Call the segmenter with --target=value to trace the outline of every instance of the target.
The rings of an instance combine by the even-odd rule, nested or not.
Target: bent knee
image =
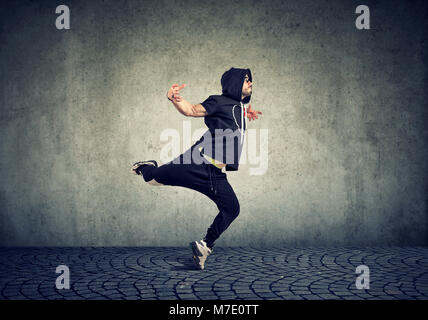
[[[240,211],[240,205],[237,199],[233,202],[233,204],[230,209],[230,213],[233,218],[235,218],[239,215]]]

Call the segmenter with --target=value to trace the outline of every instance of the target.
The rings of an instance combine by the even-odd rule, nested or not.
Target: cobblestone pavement
[[[216,248],[207,261],[206,269],[202,271],[195,270],[192,263],[190,248],[154,247],[125,248],[121,247],[107,248],[68,248],[50,247],[46,248],[0,248],[0,299],[182,299],[243,299],[247,300],[274,299],[428,299],[428,247],[343,248],[278,248],[266,250],[251,248]],[[370,273],[370,289],[356,289],[356,268],[359,264],[368,266]],[[55,282],[57,278],[56,266],[66,264],[70,271],[70,289],[56,289]]]

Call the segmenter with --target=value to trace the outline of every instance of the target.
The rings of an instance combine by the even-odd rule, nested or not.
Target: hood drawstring
[[[243,127],[244,129],[243,124],[244,126],[243,122],[244,116],[243,117],[244,109],[243,104],[244,103],[240,102],[241,108],[241,145],[243,141]]]
[[[245,130],[244,127],[246,128],[246,111],[247,107],[241,102],[240,101],[241,107],[241,131],[240,129],[241,137],[241,144],[243,144],[243,138]],[[245,127],[244,125],[245,123]]]
[[[241,140],[240,141],[241,145],[243,144],[243,140],[244,132],[246,131],[244,128],[244,122],[245,124],[245,129],[246,127],[246,111],[247,107],[241,102],[240,101],[241,113],[241,126],[239,126],[236,120],[234,110],[237,105],[234,105],[232,109],[232,114],[235,121],[235,123],[237,127],[240,132],[241,136]],[[244,115],[245,113],[245,117]]]

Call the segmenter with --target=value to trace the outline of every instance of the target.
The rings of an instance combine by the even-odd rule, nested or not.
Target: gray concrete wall
[[[217,245],[299,245],[428,245],[427,192],[427,66],[427,11],[423,1],[365,1],[371,10],[371,30],[360,31],[355,28],[355,8],[361,1],[99,1],[22,1],[1,5],[0,88],[1,92],[0,137],[0,245],[15,246],[181,246],[202,236],[217,213],[216,205],[203,195],[183,188],[149,186],[128,171],[134,161],[159,158],[165,143],[159,140],[164,129],[183,130],[183,121],[191,121],[192,131],[204,127],[202,118],[185,118],[166,100],[165,93],[172,83],[187,83],[182,95],[192,103],[199,103],[212,94],[220,94],[220,76],[231,67],[250,67],[254,77],[253,107],[264,112],[260,119],[249,124],[252,129],[268,129],[269,169],[264,175],[249,175],[249,163],[227,176],[241,202],[241,214],[220,239]],[[71,11],[71,30],[55,29],[55,6],[68,4]]]

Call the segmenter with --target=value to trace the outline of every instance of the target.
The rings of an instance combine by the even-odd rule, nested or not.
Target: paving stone
[[[260,297],[259,295],[252,293],[238,293],[236,294],[238,298],[250,300],[254,298],[256,298]]]
[[[332,294],[316,294],[320,297],[324,299],[338,299],[340,298],[336,295]]]
[[[158,300],[177,300],[177,297],[174,295],[170,295],[168,296],[164,296],[158,297]]]
[[[323,298],[317,295],[301,295],[302,298],[306,300],[324,300]],[[288,297],[287,298],[288,300]]]
[[[278,297],[278,295],[272,292],[270,292],[258,293],[257,291],[256,295],[266,299]]]
[[[178,294],[178,297],[181,299],[186,299],[197,300],[197,297],[193,294]]]
[[[428,247],[418,247],[346,248],[342,247],[324,248],[272,248],[268,250],[248,248],[217,248],[215,254],[209,257],[206,263],[206,271],[194,270],[190,263],[190,253],[188,248],[155,248],[151,247],[131,248],[122,247],[110,248],[60,247],[14,248],[1,247],[0,252],[0,299],[77,299],[127,299],[131,300],[146,299],[273,299],[374,299],[419,299],[428,300]],[[65,264],[70,267],[71,290],[57,290],[55,286],[55,266]],[[358,290],[355,286],[355,269],[360,263],[370,267],[370,290]],[[244,251],[246,256],[239,256]]]
[[[140,294],[140,297],[144,299],[155,299],[157,296],[154,294]]]
[[[220,287],[214,286],[213,289],[214,291],[219,292],[225,292],[223,291],[227,292],[231,291],[230,285],[229,287]]]

